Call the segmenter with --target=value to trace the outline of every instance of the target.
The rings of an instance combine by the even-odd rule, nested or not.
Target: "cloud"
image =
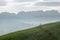
[[[38,2],[34,5],[39,6],[60,6],[60,2]]]
[[[2,7],[0,5],[0,12],[12,12],[16,13],[20,11],[29,11],[42,10],[60,10],[60,2],[44,2],[47,0],[43,1],[45,0],[35,0],[37,1],[33,0],[28,0],[30,1],[26,0],[25,1],[19,0],[20,1],[16,0],[6,0],[7,4],[8,5],[4,4],[7,5]]]
[[[55,2],[60,2],[60,0],[42,0],[44,1]]]
[[[30,2],[35,1],[37,0],[14,0],[17,2]]]
[[[6,5],[6,1],[4,0],[0,0],[0,6],[5,6]]]

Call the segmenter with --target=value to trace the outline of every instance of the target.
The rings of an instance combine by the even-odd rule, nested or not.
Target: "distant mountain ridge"
[[[12,13],[4,12],[0,13],[0,18],[11,18],[15,19],[13,18],[23,19],[27,19],[34,18],[38,18],[43,17],[41,18],[46,17],[54,17],[52,18],[58,17],[59,18],[60,17],[60,13],[58,11],[54,10],[49,10],[51,11],[34,11],[26,12],[22,11],[17,13],[18,14]]]

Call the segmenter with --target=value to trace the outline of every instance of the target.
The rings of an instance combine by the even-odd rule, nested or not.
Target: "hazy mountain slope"
[[[43,25],[37,26],[37,27],[25,30],[15,32],[5,35],[4,35],[0,37],[0,40],[60,40],[60,22],[55,22],[57,23],[52,23]]]
[[[41,11],[34,11],[26,12],[22,11],[16,14],[14,13],[4,12],[0,13],[0,35],[6,34],[7,33],[16,31],[25,29],[34,27],[35,26],[41,24],[39,23],[43,24],[51,22],[55,21],[53,22],[58,21],[60,21],[60,13],[58,11],[54,10],[45,11],[39,10]]]

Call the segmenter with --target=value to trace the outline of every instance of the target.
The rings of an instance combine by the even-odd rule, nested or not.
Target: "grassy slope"
[[[43,25],[37,26],[37,27],[25,30],[15,32],[5,35],[4,35],[0,37],[0,40],[60,40],[60,22],[55,22],[57,23],[52,23]]]

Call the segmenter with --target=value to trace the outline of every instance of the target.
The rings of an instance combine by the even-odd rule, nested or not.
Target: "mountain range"
[[[60,21],[60,13],[58,11],[54,10],[45,11],[39,10],[41,11],[34,11],[26,12],[22,11],[17,13],[18,14],[13,13],[5,12],[0,13],[0,34],[3,34],[11,32],[25,29],[34,27],[40,24],[44,24],[57,21]]]

